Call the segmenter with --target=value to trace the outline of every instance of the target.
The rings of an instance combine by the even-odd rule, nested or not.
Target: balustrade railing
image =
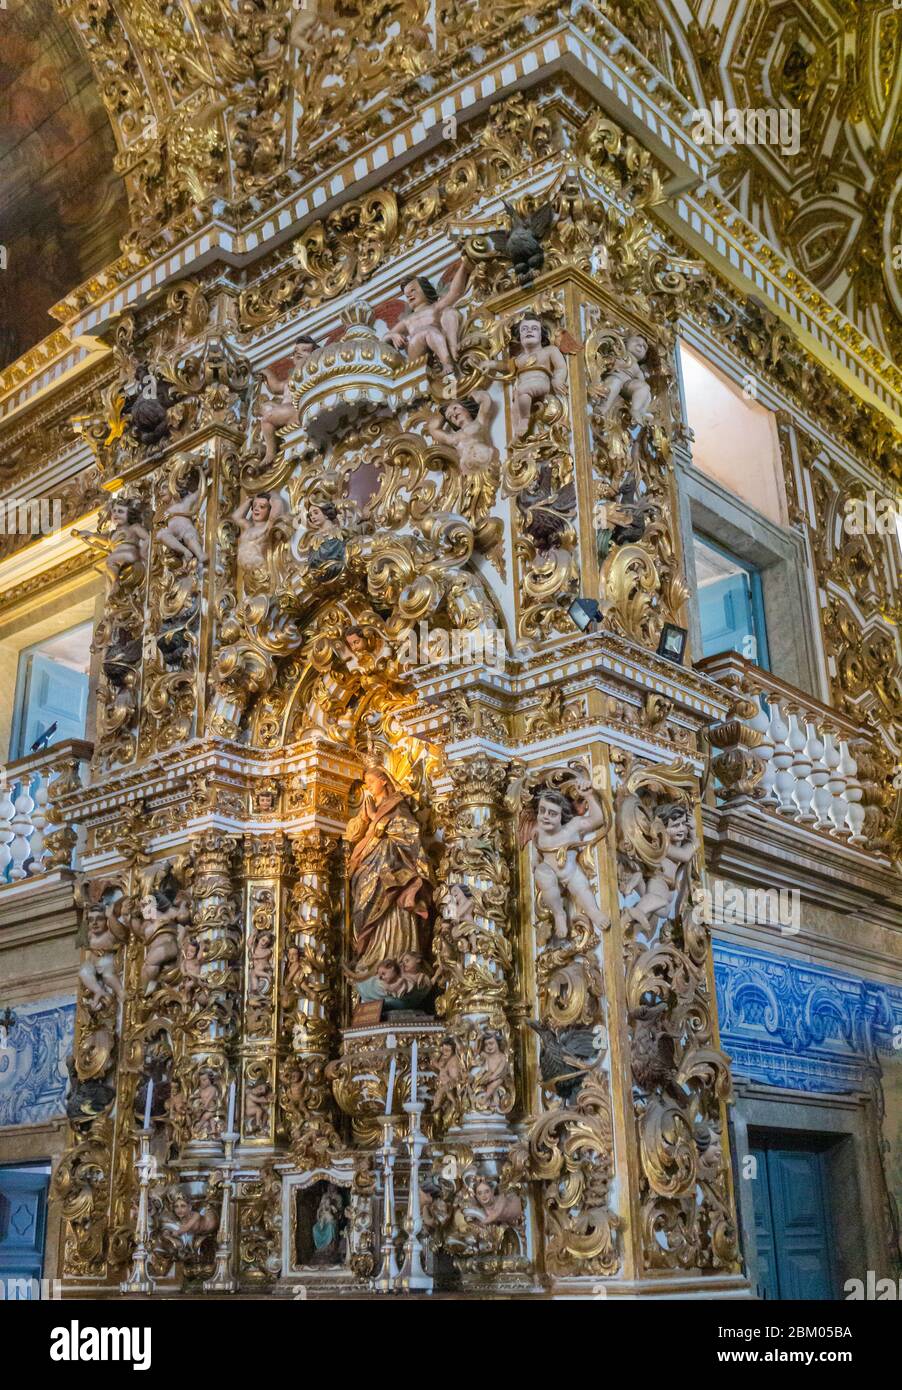
[[[734,653],[725,653],[697,662],[699,669],[737,693],[731,715],[711,731],[716,796],[720,804],[733,805],[743,802],[857,846],[878,850],[885,841],[887,821],[878,750],[874,735],[843,715]]]
[[[56,870],[74,868],[77,833],[58,812],[60,799],[81,787],[93,750],[91,744],[83,740],[68,739],[6,765],[0,771],[0,887]]]

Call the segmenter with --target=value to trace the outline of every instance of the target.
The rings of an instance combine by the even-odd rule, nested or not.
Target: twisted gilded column
[[[209,828],[191,841],[194,861],[194,911],[192,935],[200,947],[202,991],[198,992],[199,1003],[192,1008],[186,1021],[185,1052],[178,1072],[188,1103],[190,1138],[183,1151],[183,1157],[216,1157],[221,1151],[221,1136],[225,1128],[228,1091],[234,1077],[228,1055],[237,1031],[241,966],[241,932],[233,872],[239,837]]]
[[[281,956],[286,869],[289,849],[281,835],[247,837],[244,848],[244,872],[246,888],[246,912],[243,1023],[241,1050],[241,1106],[239,1128],[243,1148],[272,1151],[276,1141],[276,1088],[278,1041],[278,963]]]
[[[333,1124],[334,1107],[325,1069],[331,1050],[341,1001],[338,984],[340,917],[334,885],[337,838],[315,829],[302,832],[291,840],[294,880],[287,898],[281,992],[281,1034],[291,1055],[281,1072],[279,1100],[282,1119],[291,1140],[292,1152],[299,1158],[313,1158],[339,1143]]]
[[[436,1111],[449,1132],[508,1131],[507,1116],[516,1102],[514,1043],[508,1013],[513,952],[508,934],[508,906],[510,890],[510,854],[504,827],[504,800],[508,766],[480,753],[449,766],[452,788],[447,802],[446,849],[439,874],[444,888],[443,921],[436,938],[436,954],[446,988],[437,1008],[447,1023],[446,1037],[435,1060],[437,1075]]]

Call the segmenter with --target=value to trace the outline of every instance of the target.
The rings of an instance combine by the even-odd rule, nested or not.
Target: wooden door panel
[[[823,1157],[820,1152],[801,1148],[779,1148],[766,1143],[752,1151],[758,1163],[754,1192],[755,1223],[759,1289],[765,1298],[808,1300],[829,1299],[835,1297]]]
[[[752,1180],[755,1221],[755,1234],[758,1268],[758,1290],[760,1295],[769,1300],[779,1300],[780,1290],[771,1206],[766,1149],[752,1148],[751,1153],[756,1162],[755,1176]]]
[[[46,1209],[49,1175],[41,1169],[0,1169],[0,1279],[40,1278],[42,1273],[46,1227]]]

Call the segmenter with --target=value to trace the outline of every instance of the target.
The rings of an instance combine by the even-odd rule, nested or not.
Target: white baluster
[[[856,781],[862,790],[861,807],[863,814],[863,826],[862,833],[865,843],[870,845],[880,823],[879,794],[875,780],[876,768],[871,741],[867,738],[857,735],[853,743],[856,768]]]
[[[21,782],[19,794],[14,798],[14,815],[12,821],[14,836],[10,846],[11,859],[10,880],[16,881],[27,877],[27,872],[23,865],[30,855],[30,839],[33,829],[31,814],[34,802],[27,788],[27,782]]]
[[[829,773],[824,759],[825,749],[823,739],[816,725],[812,723],[809,727],[810,731],[808,748],[808,752],[812,762],[812,769],[809,779],[814,789],[813,806],[816,816],[814,829],[828,829],[830,825],[828,811],[832,798],[828,787]]]
[[[764,764],[764,770],[759,784],[762,794],[759,799],[761,804],[774,805],[777,799],[774,790],[776,769],[773,763],[774,743],[770,733],[771,716],[759,702],[759,707],[756,716],[748,721],[749,725],[761,735],[761,741],[754,751]]]
[[[10,788],[4,771],[0,780],[0,883],[7,882],[7,871],[11,857],[10,845],[13,837],[11,819],[15,812],[15,808],[10,795]]]
[[[808,737],[807,730],[802,721],[800,711],[790,712],[789,720],[790,724],[789,744],[793,752],[792,771],[796,780],[793,792],[793,799],[798,811],[799,819],[804,823],[812,822],[815,818],[811,810],[811,803],[814,793],[814,787],[808,779],[813,767],[807,751]]]
[[[861,803],[863,796],[863,789],[857,774],[857,764],[849,748],[847,741],[843,741],[840,746],[841,759],[840,766],[846,777],[846,799],[848,804],[847,821],[851,843],[862,844],[866,842],[862,832],[865,819],[865,810]]]
[[[825,733],[825,760],[829,774],[828,786],[831,794],[831,800],[828,810],[829,819],[831,824],[831,833],[845,836],[848,832],[846,822],[848,811],[848,802],[845,795],[846,779],[844,772],[840,770],[841,753],[835,742],[835,736],[832,731]]]
[[[34,789],[34,807],[32,814],[33,831],[30,843],[32,862],[29,867],[29,873],[34,875],[46,872],[43,861],[44,851],[44,830],[48,821],[49,790],[47,777],[43,770],[37,773],[37,785]]]
[[[788,745],[789,727],[782,713],[779,702],[771,700],[772,716],[770,730],[774,743],[773,761],[777,770],[774,782],[774,789],[779,803],[777,809],[782,814],[796,814],[796,808],[792,798],[795,784],[795,779],[790,769],[793,757],[792,751]]]

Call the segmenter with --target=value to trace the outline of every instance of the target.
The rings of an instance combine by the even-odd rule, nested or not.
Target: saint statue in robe
[[[431,870],[422,845],[421,829],[404,796],[397,789],[388,773],[382,767],[368,767],[364,775],[364,804],[360,813],[349,822],[344,837],[353,844],[349,865],[355,977],[374,975],[378,964],[387,960],[399,961],[409,954],[419,956],[427,949],[432,908]]]

